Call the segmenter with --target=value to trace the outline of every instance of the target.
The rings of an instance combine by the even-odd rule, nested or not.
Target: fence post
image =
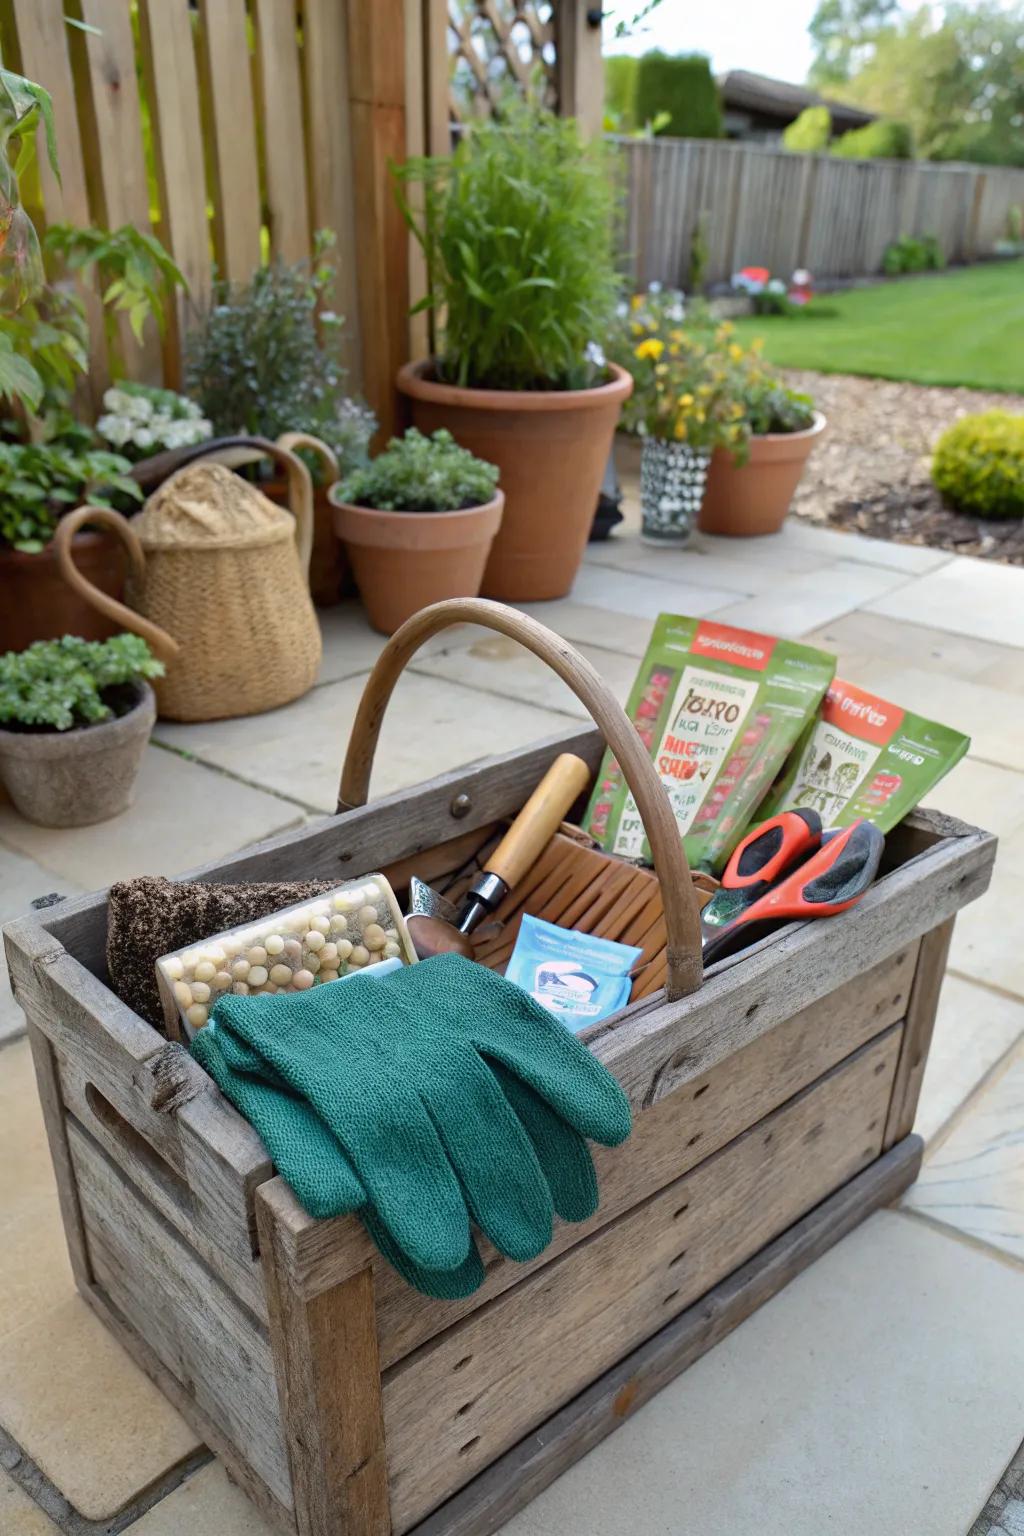
[[[584,138],[593,138],[603,130],[603,80],[601,6],[587,5],[586,0],[560,0],[555,9],[559,111],[561,115],[575,117]]]
[[[407,229],[395,198],[390,166],[406,159],[405,0],[348,0],[349,84],[359,314],[364,392],[380,423],[379,440],[386,440],[396,429],[399,409],[394,377],[408,355],[409,259]]]

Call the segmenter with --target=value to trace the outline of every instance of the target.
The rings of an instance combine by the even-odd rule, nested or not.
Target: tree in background
[[[912,131],[905,122],[886,119],[880,119],[859,128],[847,131],[831,145],[831,152],[838,156],[853,158],[906,160],[914,158],[914,146]]]
[[[604,107],[609,131],[628,132],[637,126],[634,119],[635,90],[638,58],[627,54],[607,55],[603,60],[604,72]]]
[[[661,120],[658,132],[674,137],[721,138],[724,131],[718,90],[707,57],[698,54],[671,56],[652,50],[637,61],[633,108],[634,121],[639,124]]]
[[[828,149],[832,133],[831,115],[828,108],[822,105],[805,108],[796,119],[785,128],[782,137],[783,146],[790,151],[808,153],[823,152]]]
[[[808,30],[815,49],[815,57],[808,75],[810,85],[820,89],[848,82],[870,57],[878,37],[891,23],[898,10],[899,0],[820,0]]]

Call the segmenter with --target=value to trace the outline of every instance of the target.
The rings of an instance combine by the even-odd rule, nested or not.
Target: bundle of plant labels
[[[836,678],[827,693],[818,718],[805,730],[779,780],[757,814],[761,820],[786,809],[805,807],[819,812],[824,828],[843,827],[863,817],[886,832],[898,823],[968,751],[971,740],[962,733],[927,720]]]
[[[835,668],[835,657],[808,646],[702,620],[660,614],[626,708],[654,762],[670,799],[691,867],[719,872],[807,725],[814,720]],[[584,823],[593,838],[612,854],[651,862],[651,856],[637,809],[613,757],[606,752]]]

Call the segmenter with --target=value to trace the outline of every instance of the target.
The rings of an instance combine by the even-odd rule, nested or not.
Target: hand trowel
[[[458,906],[414,876],[410,882],[410,904],[407,928],[417,954],[422,960],[443,952],[455,952],[472,959],[470,935],[484,917],[491,915],[536,861],[577,798],[589,787],[591,774],[585,761],[568,752],[556,758],[509,828]]]

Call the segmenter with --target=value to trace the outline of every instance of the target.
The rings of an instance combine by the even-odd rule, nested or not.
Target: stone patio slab
[[[973,636],[1006,645],[1024,647],[1024,604],[1021,593],[1021,571],[1016,568],[964,557],[956,557],[937,570],[923,576],[907,589],[879,597],[867,604],[870,610],[902,620]]]
[[[23,819],[9,806],[0,806],[0,841],[53,872],[50,889],[60,888],[62,880],[76,882],[81,890],[91,890],[143,872],[169,875],[230,852],[250,842],[297,824],[304,817],[301,808],[197,765],[151,744],[144,755],[135,804],[123,815],[92,827],[47,830]]]
[[[610,613],[612,624],[618,614],[645,619],[651,624],[662,612],[700,616],[705,616],[739,599],[741,588],[727,588],[705,582],[699,570],[686,567],[673,574],[666,555],[656,551],[661,558],[657,568],[642,574],[610,567],[585,564],[579,571],[571,593],[572,602],[601,607]]]
[[[1024,658],[1018,649],[934,628],[909,623],[858,609],[806,635],[807,640],[839,655],[839,675],[855,680],[863,669],[879,660],[989,684],[1004,690],[1024,693]]]
[[[717,609],[714,614],[715,621],[764,633],[795,638],[832,621],[882,593],[902,587],[909,579],[905,573],[853,562],[842,562],[792,576],[781,576],[771,588],[760,595]]]
[[[949,552],[922,545],[910,545],[869,537],[855,532],[816,526],[804,519],[792,516],[787,519],[783,532],[788,544],[830,560],[852,560],[918,575],[937,569],[954,558]]]
[[[6,1473],[0,1472],[0,1529],[4,1536],[47,1536],[58,1532],[58,1528],[39,1507]]]
[[[278,1528],[270,1525],[235,1485],[231,1483],[222,1467],[215,1462],[195,1473],[130,1527],[130,1536],[202,1536],[281,1536]]]
[[[964,1536],[1020,1440],[1024,1332],[1017,1326],[1024,1299],[1024,1272],[904,1215],[882,1211],[820,1260],[504,1527],[504,1536],[685,1536],[825,1536]]]
[[[914,1129],[930,1143],[934,1141],[1011,1049],[1024,1038],[1024,1003],[957,975],[947,974],[943,986]]]
[[[617,653],[639,659],[644,655],[653,629],[653,620],[618,613],[611,620],[607,608],[575,602],[572,598],[550,602],[523,604],[521,610],[575,645],[593,645],[614,649]]]
[[[811,549],[801,547],[799,540],[791,536],[789,523],[779,534],[752,538],[731,538],[705,534],[695,529],[686,545],[672,549],[646,543],[640,536],[640,514],[638,504],[632,517],[629,495],[622,510],[626,513],[626,522],[606,541],[586,546],[585,562],[621,567],[624,560],[635,561],[638,568],[645,565],[656,569],[658,561],[669,556],[678,560],[686,560],[701,556],[721,558],[760,568],[767,566],[792,573],[812,570],[839,557],[820,554]]]
[[[809,574],[830,564],[827,559],[794,549],[786,562],[759,559],[759,551],[745,547],[750,543],[761,546],[766,540],[728,540],[703,538],[682,548],[658,548],[635,539],[623,540],[615,559],[606,558],[600,562],[603,568],[634,573],[687,586],[731,591],[736,597],[752,596],[771,591],[781,579],[786,580],[797,574]]]
[[[895,657],[892,662],[876,661],[865,666],[857,675],[858,684],[926,717],[965,732],[971,737],[970,755],[1007,768],[1024,770],[1024,701],[1019,711],[1007,707],[1005,692],[989,685],[947,676],[920,668],[901,666]]]
[[[985,827],[1003,840],[1024,829],[1024,773],[967,757],[960,762],[927,796],[927,805],[973,824],[978,824],[980,818]],[[998,865],[1004,864],[1003,849],[997,853]]]
[[[952,969],[1016,997],[1024,999],[1024,864],[1019,853],[1015,856],[1008,839],[1000,848],[990,886],[984,897],[965,908],[958,916],[950,949],[949,964]]]
[[[965,1110],[945,1140],[927,1159],[918,1182],[903,1199],[906,1207],[1001,1251],[1019,1262],[1024,1280],[1024,1047],[1018,1046],[1003,1068]]]
[[[485,634],[466,649],[422,658],[417,664],[417,673],[444,678],[483,690],[488,690],[584,720],[591,719],[588,710],[548,665],[516,642],[501,634]],[[579,643],[577,649],[591,662],[618,699],[624,702],[633,683],[637,668],[636,656]]]
[[[339,777],[351,727],[366,678],[364,674],[316,689],[288,707],[259,716],[195,725],[157,722],[158,739],[195,755],[199,760],[228,770],[264,787],[294,797],[316,811],[335,811]],[[372,794],[382,795],[491,754],[508,751],[567,729],[567,717],[492,693],[485,693],[413,670],[400,680],[386,717],[372,782]]]

